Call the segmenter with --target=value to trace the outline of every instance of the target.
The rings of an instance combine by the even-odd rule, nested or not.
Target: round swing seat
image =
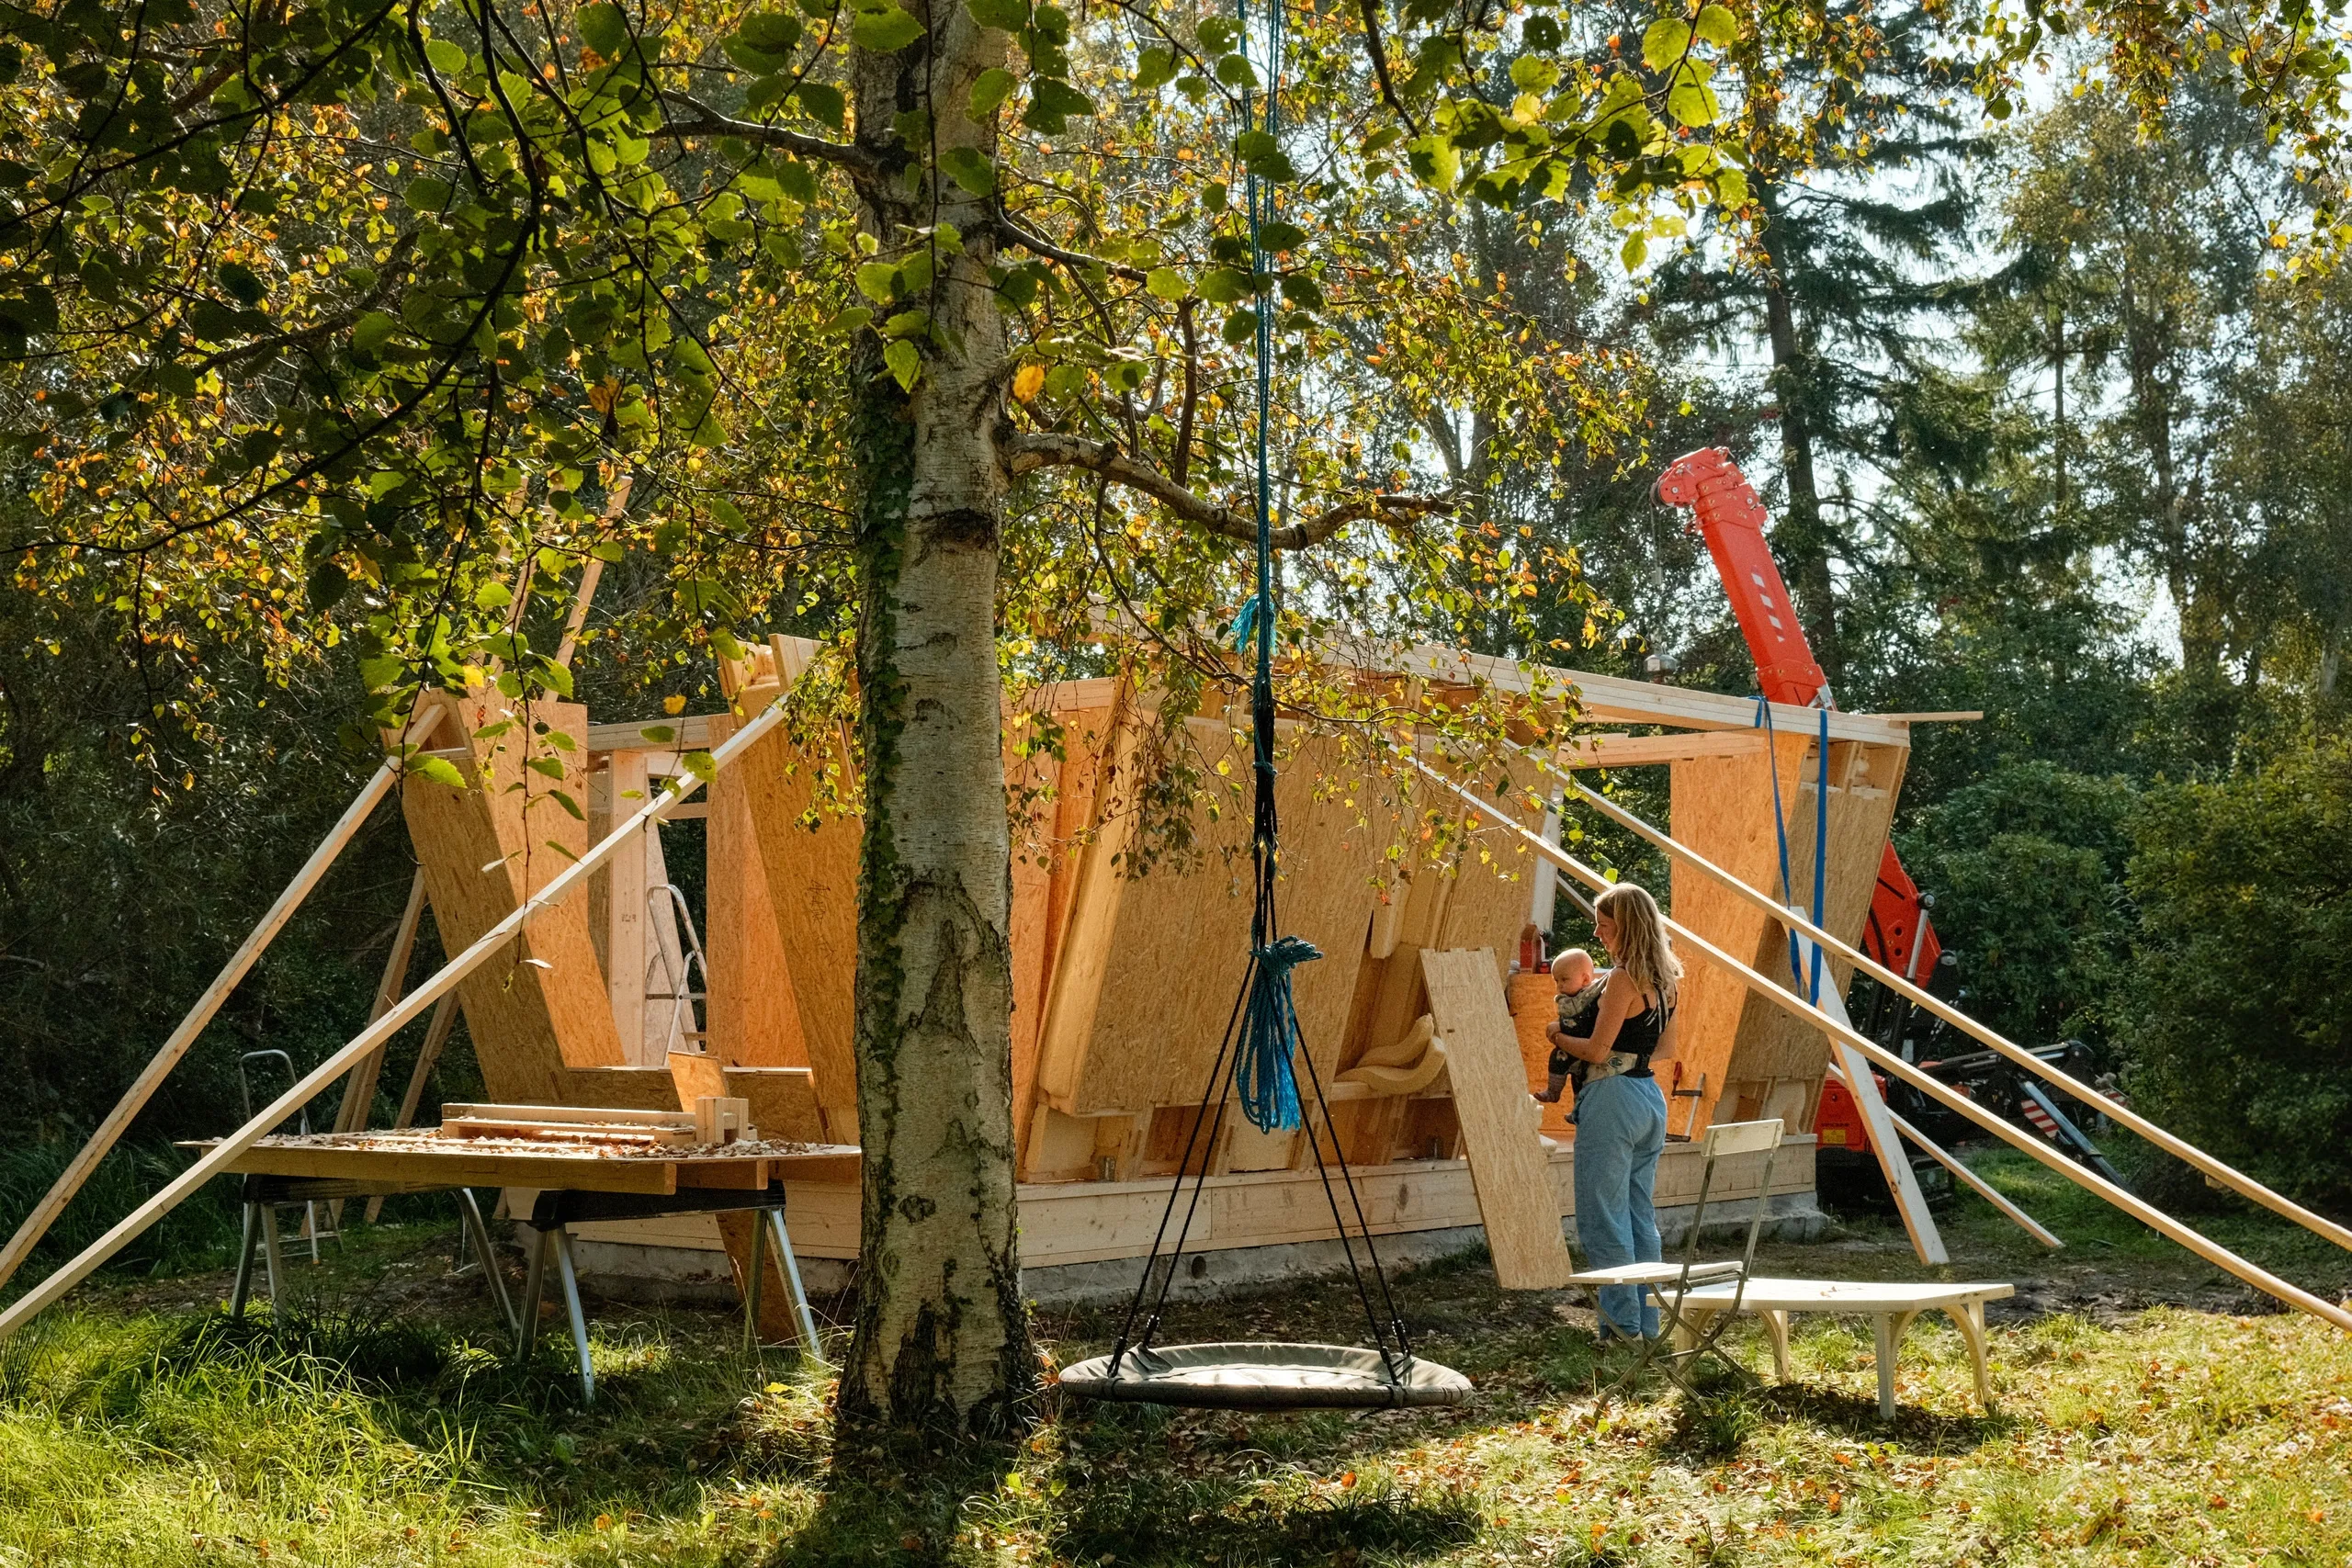
[[[1226,1342],[1127,1350],[1113,1378],[1108,1356],[1093,1358],[1062,1370],[1059,1388],[1079,1397],[1193,1408],[1252,1409],[1387,1408],[1453,1405],[1467,1401],[1473,1385],[1458,1371],[1427,1360],[1408,1357],[1399,1376],[1393,1377],[1379,1353],[1366,1348],[1313,1344]]]

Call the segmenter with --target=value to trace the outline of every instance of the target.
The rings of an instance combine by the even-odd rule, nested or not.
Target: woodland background
[[[1425,385],[1383,384],[1381,342],[1351,344],[1365,416],[1419,479],[1470,487],[1477,523],[1520,538],[1519,559],[1549,563],[1510,618],[1449,604],[1393,607],[1388,627],[1596,670],[1747,693],[1754,674],[1702,547],[1649,492],[1658,468],[1684,450],[1723,444],[1768,488],[1775,547],[1842,706],[1894,711],[1984,708],[1983,723],[1921,728],[1896,839],[1935,910],[1970,1010],[2030,1043],[2080,1036],[2159,1121],[2295,1195],[2324,1203],[2352,1199],[2352,746],[2341,667],[2352,615],[2352,280],[2281,264],[2304,194],[2228,89],[2188,79],[2158,139],[2125,103],[2050,84],[1997,124],[1932,58],[1917,15],[1861,76],[1838,143],[1804,174],[1750,176],[1764,226],[1657,238],[1636,271],[1600,217],[1531,230],[1464,204],[1359,216],[1404,233],[1424,265],[1562,351],[1610,367],[1604,418],[1576,412],[1588,439],[1536,448]],[[369,709],[356,631],[266,647],[234,616],[178,624],[166,659],[101,598],[74,604],[23,576],[0,587],[0,1224],[28,1205],[335,817],[377,759],[350,741]],[[314,1062],[362,1019],[411,872],[403,831],[384,813],[274,947],[51,1249],[62,1256],[170,1156],[161,1145],[234,1120],[236,1052],[271,1045]],[[632,554],[608,570],[577,669],[578,694],[601,720],[717,706],[710,664],[648,635],[676,600],[676,571]],[[839,591],[786,575],[742,584],[740,630],[824,631],[842,624]],[[0,505],[21,526],[36,481],[12,459]],[[470,1070],[461,1032],[437,1090],[459,1098]],[[1632,846],[1600,839],[1627,874],[1664,882]],[[188,1239],[166,1225],[131,1255],[154,1259]],[[776,457],[822,479],[821,457]]]

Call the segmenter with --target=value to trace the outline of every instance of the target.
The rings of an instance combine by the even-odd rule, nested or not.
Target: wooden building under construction
[[[810,811],[828,773],[854,799],[841,739],[795,741],[779,728],[711,781],[707,800],[671,814],[704,816],[704,913],[697,931],[673,897],[659,829],[518,936],[513,956],[469,976],[458,994],[491,1100],[671,1111],[713,1093],[744,1098],[763,1137],[857,1142],[852,1036],[858,821]],[[1013,1074],[1023,1259],[1034,1269],[1145,1256],[1243,975],[1250,918],[1246,809],[1194,803],[1193,853],[1135,874],[1138,759],[1158,721],[1134,692],[1108,680],[1046,688],[1008,719],[1007,779],[1018,804],[1012,877]],[[1295,976],[1301,1032],[1333,1104],[1328,1131],[1353,1167],[1374,1234],[1442,1233],[1497,1221],[1498,1193],[1476,1190],[1464,1139],[1496,1111],[1456,1095],[1460,1064],[1415,1049],[1416,1024],[1430,1008],[1422,953],[1484,951],[1510,1009],[1527,1088],[1543,1087],[1554,993],[1547,975],[1514,973],[1526,925],[1550,925],[1555,873],[1510,831],[1464,822],[1440,856],[1391,860],[1391,845],[1424,842],[1367,782],[1344,778],[1336,744],[1305,738],[1283,763],[1282,923],[1325,954]],[[1778,886],[1784,829],[1792,886],[1811,890],[1816,852],[1826,854],[1825,926],[1858,942],[1909,750],[1903,721],[1832,712],[1825,775],[1819,713],[1782,708],[1767,730],[1754,701],[1561,671],[1595,728],[1556,755],[1560,769],[1668,767],[1673,835],[1756,886]],[[480,787],[458,790],[413,771],[402,784],[404,810],[442,942],[453,953],[514,910],[694,751],[719,743],[740,722],[728,715],[602,725],[576,705],[545,704],[531,717],[580,741],[571,751],[530,748],[494,693],[467,703],[435,750]],[[1710,964],[1689,964],[1672,1132],[1763,1114],[1809,1135],[1829,1056],[1825,1038]],[[1235,1117],[1208,1152],[1209,1181],[1188,1246],[1204,1254],[1330,1240],[1333,1230],[1306,1133],[1263,1134]],[[1668,895],[1677,918],[1769,976],[1786,974],[1786,942],[1777,925],[1716,886],[1679,869]],[[605,1271],[668,1268],[698,1252],[720,1270],[718,1226],[704,1216],[582,1227]],[[854,1258],[860,1203],[854,1186],[790,1188],[792,1235],[806,1258]],[[1507,1110],[1550,1170],[1550,1190],[1514,1195],[1548,1224],[1573,1213],[1567,1109],[1517,1101]],[[1530,687],[1512,663],[1421,649],[1376,673],[1428,690]],[[782,637],[725,672],[736,712],[753,713],[797,677],[814,648]],[[1199,761],[1247,778],[1247,735],[1221,716],[1188,721]],[[1556,832],[1556,785],[1529,759],[1509,804],[1528,828]],[[1696,1152],[1673,1143],[1658,1173],[1660,1207],[1689,1202],[1699,1179]],[[1773,1199],[1799,1201],[1813,1187],[1810,1135],[1796,1137],[1774,1170]],[[1012,742],[1045,711],[1061,727],[1061,745],[1026,750]],[[584,821],[547,804],[555,759]],[[1818,791],[1827,779],[1826,846],[1815,845]]]

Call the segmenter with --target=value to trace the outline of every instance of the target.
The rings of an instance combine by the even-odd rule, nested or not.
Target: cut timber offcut
[[[1449,1072],[1476,1194],[1499,1282],[1507,1289],[1558,1289],[1574,1271],[1563,1235],[1544,1145],[1539,1140],[1516,1032],[1505,1000],[1491,949],[1422,951],[1420,955],[1431,1013],[1447,1051]]]

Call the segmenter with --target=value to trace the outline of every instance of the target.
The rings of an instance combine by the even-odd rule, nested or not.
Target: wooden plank
[[[1517,1036],[1496,975],[1496,954],[1483,950],[1424,951],[1421,959],[1432,1014],[1448,1051],[1449,1073],[1483,1223],[1500,1283],[1507,1289],[1557,1289],[1574,1272],[1551,1193],[1533,1105],[1527,1096]]]
[[[0,1284],[6,1284],[241,982],[254,963],[400,779],[400,763],[395,758],[379,766],[351,804],[80,1150],[21,1224],[0,1254]],[[445,718],[442,711],[429,708],[416,716],[406,736],[410,744],[423,745]]]
[[[553,1124],[561,1123],[636,1125],[652,1128],[692,1129],[695,1123],[691,1111],[640,1110],[571,1105],[544,1105],[480,1102],[451,1102],[443,1107],[444,1124],[456,1121],[507,1121]]]
[[[581,742],[583,750],[596,754],[632,750],[702,750],[719,744],[726,737],[713,729],[713,720],[730,716],[722,715],[696,715],[591,724],[585,726]]]
[[[1510,975],[1507,993],[1528,1091],[1532,1095],[1548,1089],[1551,1045],[1547,1030],[1558,1021],[1558,991],[1550,973],[1542,970]],[[1565,1142],[1573,1137],[1573,1128],[1567,1119],[1573,1109],[1573,1091],[1565,1091],[1559,1102],[1544,1104],[1538,1131],[1543,1135]]]
[[[648,853],[641,848],[616,855],[607,873],[608,926],[604,945],[608,996],[625,1061],[646,1062],[648,1005],[645,998],[650,954],[647,923]],[[644,803],[650,782],[647,754],[639,750],[613,752],[605,773],[614,812],[624,815]]]
[[[820,1107],[815,1093],[812,1072],[805,1067],[727,1067],[722,1070],[722,1082],[727,1094],[750,1100],[753,1123],[766,1138],[809,1142],[823,1141],[826,1136]]]
[[[1724,730],[1636,737],[1612,736],[1579,738],[1561,748],[1555,758],[1557,765],[1571,769],[1617,768],[1666,763],[1695,758],[1747,755],[1765,750],[1768,739],[1762,730]]]
[[[518,1185],[617,1192],[672,1193],[678,1190],[677,1162],[656,1158],[603,1158],[455,1149],[290,1146],[262,1143],[233,1156],[226,1167],[234,1173],[428,1184],[446,1187]],[[223,1145],[207,1142],[192,1145],[210,1151]]]

